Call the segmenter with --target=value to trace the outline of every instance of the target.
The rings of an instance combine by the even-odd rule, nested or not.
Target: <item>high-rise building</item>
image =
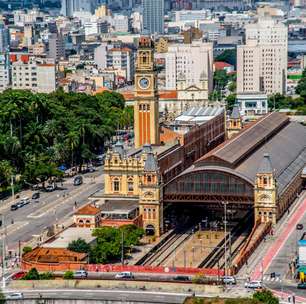
[[[213,43],[206,43],[199,41],[194,41],[190,44],[176,44],[168,46],[168,52],[166,55],[166,89],[170,90],[181,89],[186,89],[191,86],[195,86],[203,90],[207,90],[207,99],[208,97],[208,93],[212,90],[213,60]]]
[[[246,25],[246,41],[245,45],[238,46],[237,51],[237,93],[252,93],[259,92],[269,94],[281,93],[282,94],[286,93],[287,66],[288,34],[288,28],[282,23],[269,17],[264,17],[259,19],[257,23]]]
[[[72,15],[73,17],[73,13],[79,11],[85,11],[93,13],[97,5],[97,0],[61,0],[61,11],[62,15],[71,17]]]
[[[9,30],[4,24],[5,23],[0,23],[0,53],[3,53],[9,50],[10,41]]]
[[[164,0],[142,0],[143,12],[143,30],[145,34],[151,34],[158,33],[160,34],[164,32]]]
[[[63,38],[61,34],[57,34],[54,33],[50,34],[48,39],[49,43],[49,46],[48,57],[54,59],[54,61],[58,61],[61,58],[65,56],[65,49],[64,42]]]
[[[0,90],[1,92],[5,90],[9,87],[10,83],[10,63],[9,59],[8,54],[1,54],[0,57]]]

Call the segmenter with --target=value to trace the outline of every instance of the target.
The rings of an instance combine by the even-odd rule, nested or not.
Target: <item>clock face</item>
[[[143,89],[147,89],[149,86],[149,79],[148,79],[144,77],[140,79],[139,82],[139,86]]]

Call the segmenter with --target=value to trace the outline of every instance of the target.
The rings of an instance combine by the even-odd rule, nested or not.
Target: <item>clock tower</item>
[[[153,41],[148,37],[140,37],[139,46],[137,53],[135,80],[135,91],[134,114],[135,147],[138,148],[146,144],[156,145],[160,143],[159,124],[159,112],[157,88],[156,73],[154,65],[154,48]]]

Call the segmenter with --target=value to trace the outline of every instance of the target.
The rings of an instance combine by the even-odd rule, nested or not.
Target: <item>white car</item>
[[[87,271],[83,270],[77,270],[79,271],[75,271],[74,276],[75,279],[78,279],[87,278],[88,274]]]
[[[233,284],[234,285],[236,284],[236,280],[235,277],[231,276],[224,276],[222,279],[223,283],[225,284],[229,284],[229,285]]]
[[[245,283],[245,288],[256,289],[258,288],[262,288],[262,282],[260,281],[249,281]]]
[[[131,273],[133,272],[122,272],[115,275],[116,280],[117,279],[130,279],[134,278],[133,274]]]
[[[19,300],[24,299],[23,293],[19,292],[15,292],[17,293],[13,293],[6,296],[6,299],[9,300]]]

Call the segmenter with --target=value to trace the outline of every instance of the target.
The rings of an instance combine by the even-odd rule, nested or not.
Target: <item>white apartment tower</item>
[[[33,92],[44,93],[48,93],[52,92],[56,90],[56,75],[55,64],[42,62],[37,62],[34,58],[26,62],[20,60],[12,63],[12,89],[32,90]]]
[[[212,91],[213,79],[213,43],[206,43],[199,41],[194,41],[190,44],[179,44],[169,45],[168,52],[166,55],[166,89],[171,90],[182,89],[186,89],[191,86],[195,86],[201,89],[207,90],[208,93]]]
[[[288,29],[284,24],[269,17],[264,17],[259,19],[257,23],[246,25],[246,40],[245,45],[238,46],[237,51],[237,93],[254,93],[258,92],[265,93],[269,95],[277,93],[286,94],[288,39]]]

